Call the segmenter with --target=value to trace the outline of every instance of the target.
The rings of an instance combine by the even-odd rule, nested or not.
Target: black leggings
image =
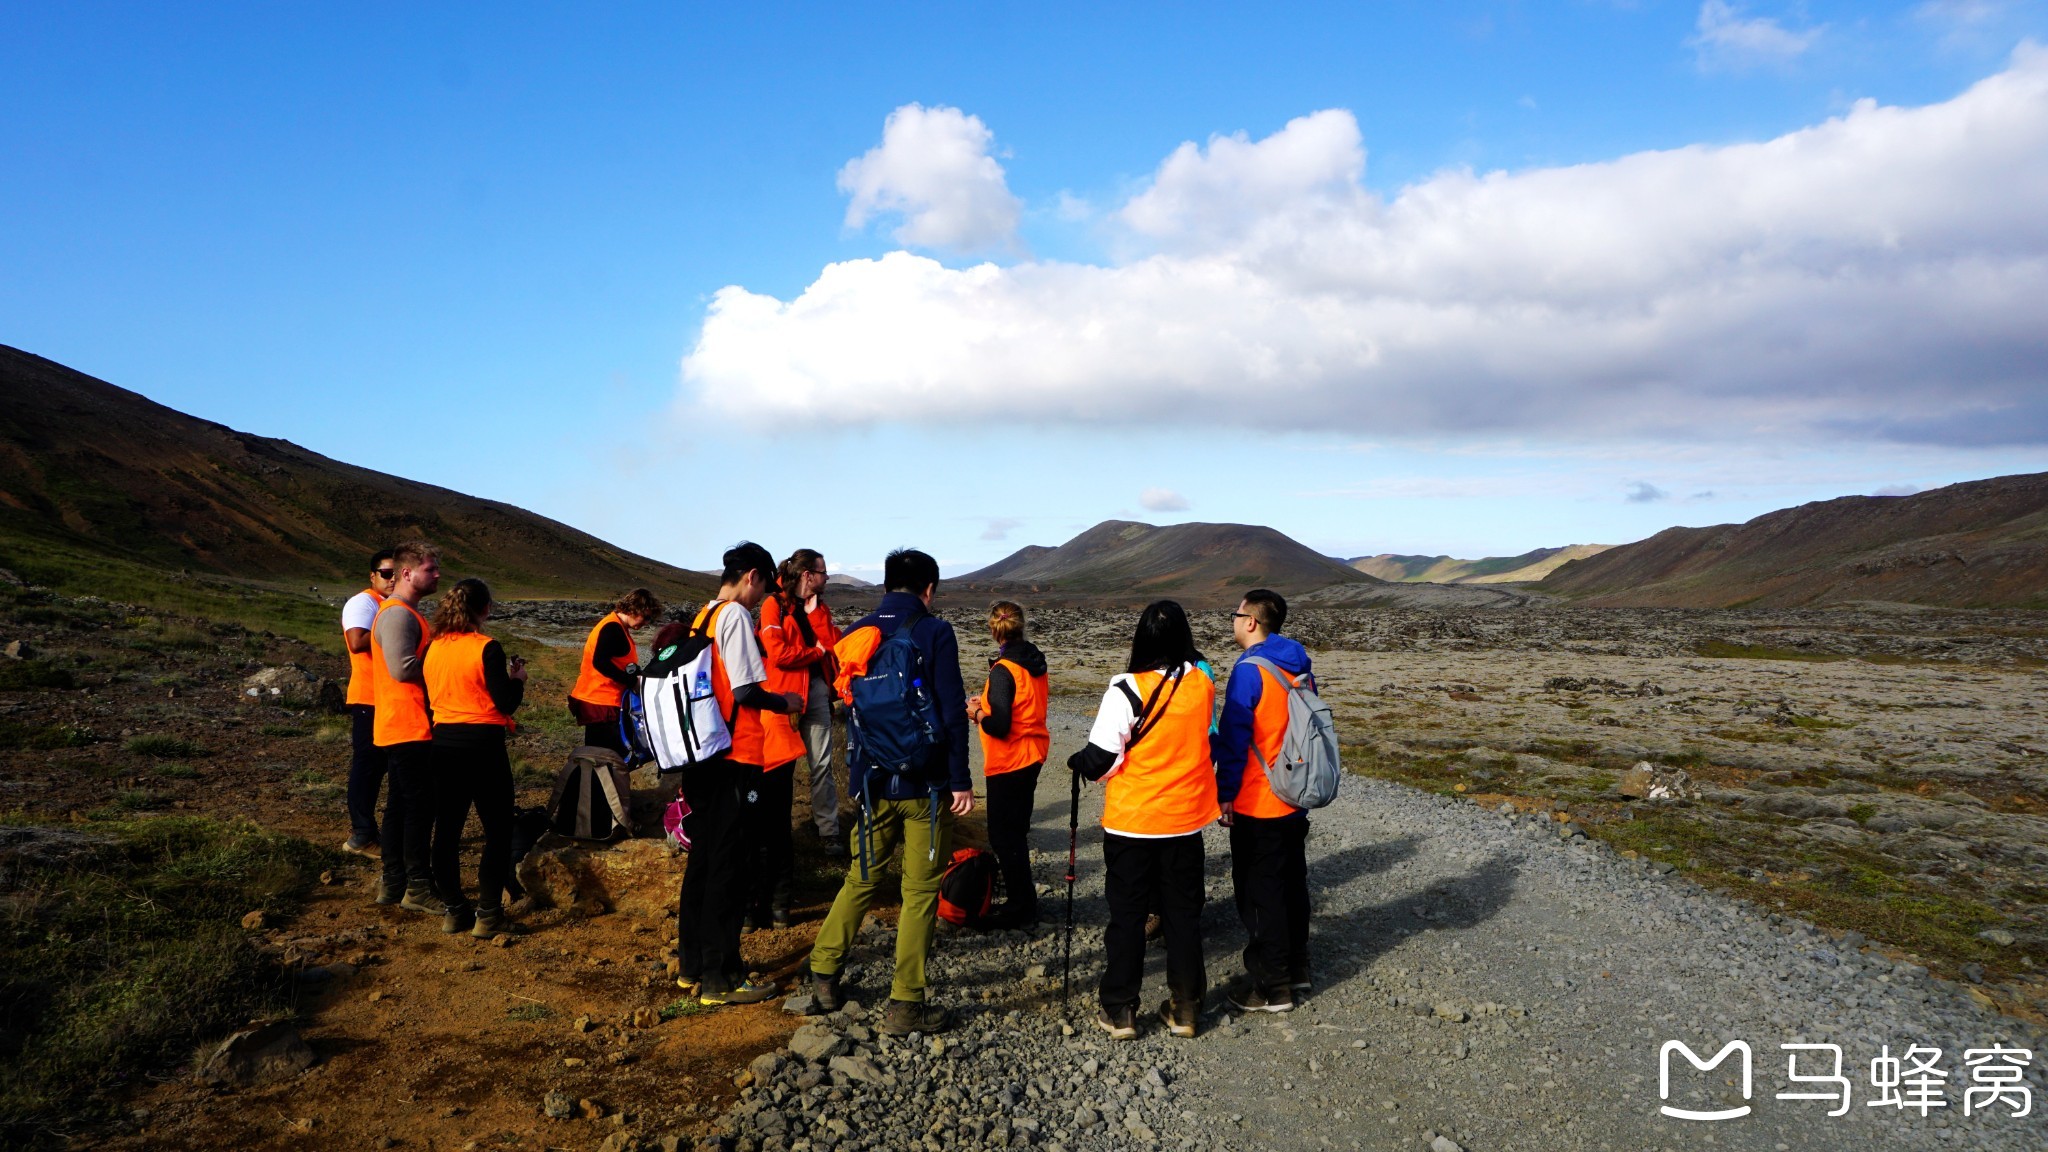
[[[502,731],[494,739],[456,744],[435,743],[431,752],[435,802],[432,859],[435,884],[441,898],[453,906],[465,900],[460,871],[460,842],[470,808],[474,805],[484,834],[478,873],[478,906],[489,909],[501,908],[509,874],[514,804],[514,788]]]
[[[1155,906],[1163,916],[1170,995],[1179,1002],[1199,1004],[1206,991],[1200,920],[1204,897],[1204,848],[1200,832],[1164,838],[1139,838],[1103,833],[1109,923],[1105,933],[1106,963],[1100,986],[1100,1002],[1105,1009],[1137,1008],[1143,980],[1146,916]]]
[[[991,848],[997,857],[1003,881],[1006,914],[1011,922],[1022,924],[1035,919],[1037,914],[1037,894],[1031,871],[1028,837],[1035,809],[1035,790],[1043,765],[1039,763],[1020,769],[987,776],[987,827]]]
[[[794,849],[792,827],[794,761],[759,773],[747,792],[755,798],[747,806],[747,836],[752,874],[747,908],[759,926],[765,926],[775,910],[787,911],[791,899],[794,865]]]
[[[721,758],[683,769],[681,791],[692,811],[684,823],[692,844],[681,885],[678,904],[678,958],[682,977],[702,981],[705,991],[724,992],[743,983],[746,973],[740,951],[740,926],[748,860],[744,796],[761,774],[761,768]]]

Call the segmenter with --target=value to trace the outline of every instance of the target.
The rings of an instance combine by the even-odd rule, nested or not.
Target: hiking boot
[[[843,1009],[845,1002],[840,977],[837,973],[828,975],[812,972],[814,1006],[818,1014],[827,1014]]]
[[[475,911],[474,923],[470,930],[471,937],[479,939],[491,939],[500,934],[518,936],[526,934],[525,928],[512,919],[502,908],[488,908],[479,906]]]
[[[372,858],[381,858],[381,844],[375,839],[351,835],[341,846],[343,851]]]
[[[771,984],[757,984],[750,979],[735,988],[717,992],[699,988],[700,1004],[707,1007],[753,1004],[760,1003],[777,995],[777,989]]]
[[[458,934],[472,931],[476,922],[476,915],[470,905],[464,902],[449,905],[443,915],[441,929],[445,934]]]
[[[754,913],[747,913],[743,918],[741,924],[741,932],[744,934],[750,934],[758,930],[758,925]]]
[[[787,909],[775,909],[770,912],[769,926],[774,929],[786,929],[793,926],[793,920],[790,913]]]
[[[1128,1040],[1135,1039],[1137,1035],[1133,1009],[1127,1005],[1113,1010],[1105,1007],[1099,1008],[1096,1020],[1097,1025],[1114,1040]]]
[[[1313,990],[1313,983],[1310,969],[1305,965],[1289,968],[1289,987],[1297,998]]]
[[[1285,987],[1270,991],[1260,990],[1247,981],[1229,991],[1227,998],[1232,1007],[1241,1012],[1264,1012],[1279,1013],[1291,1011],[1295,1006],[1292,990]]]
[[[1172,1035],[1185,1038],[1194,1038],[1197,1034],[1198,1011],[1195,1003],[1168,999],[1160,1004],[1158,1014],[1161,1021]]]
[[[398,907],[414,912],[431,915],[445,915],[448,911],[448,906],[434,892],[430,884],[424,883],[416,883],[407,885]]]
[[[915,1032],[928,1035],[945,1031],[951,1026],[950,1012],[945,1009],[922,1001],[904,1001],[892,999],[877,1029],[884,1033],[898,1038]]]
[[[403,878],[380,877],[376,885],[375,903],[379,905],[388,905],[399,904],[404,897],[406,884]]]
[[[851,854],[844,842],[835,835],[826,840],[823,850],[824,857],[833,863],[842,864],[850,862]]]
[[[677,976],[676,985],[683,993],[685,998],[697,997],[701,989],[701,979],[684,976]]]

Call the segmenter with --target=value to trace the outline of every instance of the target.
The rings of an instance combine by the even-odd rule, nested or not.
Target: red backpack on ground
[[[957,850],[941,878],[938,891],[937,917],[964,927],[978,927],[987,922],[993,903],[997,864],[993,855],[985,850],[970,847]]]

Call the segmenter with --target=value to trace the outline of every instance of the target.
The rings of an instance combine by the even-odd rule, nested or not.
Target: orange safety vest
[[[1006,659],[997,661],[998,666],[1006,667],[1015,685],[1009,734],[1001,739],[981,731],[985,776],[995,776],[1044,762],[1049,750],[1049,733],[1046,717],[1049,689],[1046,675],[1032,676],[1018,663]],[[986,684],[980,698],[984,709],[988,704],[988,688]]]
[[[716,617],[712,614],[730,605],[746,611],[734,601],[715,601],[697,613],[692,626],[710,636],[713,659],[713,687],[722,714],[728,718],[732,744],[729,756],[734,762],[761,767],[765,766],[767,736],[761,710],[735,706],[730,676],[725,666],[723,653],[716,639]]]
[[[423,677],[428,698],[432,702],[433,724],[499,725],[510,730],[516,727],[515,722],[499,710],[488,691],[484,675],[483,653],[491,638],[479,632],[444,634],[433,639],[423,660]]]
[[[595,665],[595,656],[599,634],[607,624],[617,623],[628,639],[629,652],[625,657],[612,659],[616,670],[623,672],[628,665],[637,663],[637,645],[629,628],[612,612],[601,618],[586,637],[578,679],[570,692],[571,698],[596,706],[620,707],[624,694],[618,684],[598,671]]]
[[[778,600],[771,596],[762,604],[757,638],[763,647],[766,676],[763,689],[774,692],[793,693],[802,698],[807,697],[810,675],[809,666],[793,669],[781,668],[777,662],[788,650],[801,647],[801,635],[795,624],[784,619]],[[764,769],[776,769],[806,755],[807,749],[798,726],[801,716],[776,713],[755,712],[763,727],[763,745],[761,765]]]
[[[375,705],[373,681],[370,672],[370,653],[348,651],[350,674],[345,700],[346,705]],[[371,589],[366,588],[362,592],[372,596],[381,608],[384,598]]]
[[[1140,741],[1126,749],[1124,760],[1106,780],[1102,826],[1105,832],[1134,837],[1159,838],[1195,833],[1220,816],[1215,775],[1209,757],[1209,727],[1215,696],[1214,682],[1200,668],[1184,670],[1178,689],[1169,684],[1160,695],[1162,714],[1147,727]],[[1167,673],[1148,670],[1129,677],[1141,701],[1148,700]]]
[[[1289,692],[1293,679],[1284,682],[1269,669],[1248,663],[1243,668],[1259,672],[1264,678],[1260,699],[1253,715],[1251,747],[1247,751],[1238,794],[1233,806],[1234,813],[1257,818],[1276,818],[1294,815],[1304,810],[1288,804],[1273,793],[1259,758],[1262,754],[1269,765],[1279,759],[1289,720]]]
[[[400,682],[391,676],[385,651],[372,624],[369,670],[374,688],[373,745],[382,747],[431,740],[431,719],[424,684],[417,682]],[[388,599],[379,606],[378,617],[395,608],[411,613],[419,624],[421,639],[414,655],[423,657],[430,645],[431,629],[424,617],[414,608],[397,599]]]

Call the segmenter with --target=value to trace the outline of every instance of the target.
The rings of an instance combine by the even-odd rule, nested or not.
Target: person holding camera
[[[522,704],[527,673],[522,658],[509,659],[498,642],[480,631],[491,612],[493,594],[483,580],[465,577],[443,595],[432,622],[433,636],[423,661],[423,679],[433,715],[431,761],[435,811],[431,856],[436,888],[446,904],[442,927],[448,933],[468,932],[480,939],[518,930],[504,912],[503,898],[510,872],[514,811],[514,786],[506,745],[507,734],[515,727],[512,715]],[[478,898],[473,908],[464,896],[459,864],[460,837],[473,805],[485,835],[478,868]]]

